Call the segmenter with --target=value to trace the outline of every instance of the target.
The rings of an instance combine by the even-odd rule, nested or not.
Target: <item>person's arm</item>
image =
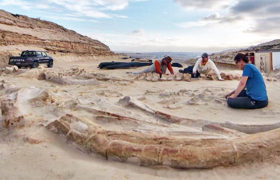
[[[194,66],[193,70],[193,74],[197,74],[196,73],[198,69],[199,64],[201,63],[201,59],[198,59]]]
[[[235,90],[229,93],[225,96],[226,100],[228,98],[235,93]]]
[[[159,61],[157,59],[154,63],[156,73],[160,74],[161,75],[162,74]]]
[[[193,68],[193,74],[196,74],[197,69],[198,71],[198,66],[201,61],[201,59],[198,59],[195,64]]]
[[[167,67],[170,73],[173,74],[174,74],[174,73],[171,63],[168,63]]]
[[[221,77],[220,73],[218,69],[213,61],[210,61],[210,65],[212,70],[214,70],[219,80],[223,80]]]
[[[245,87],[248,79],[248,76],[242,76],[242,77],[239,84],[237,88],[234,92],[229,98],[236,98]]]

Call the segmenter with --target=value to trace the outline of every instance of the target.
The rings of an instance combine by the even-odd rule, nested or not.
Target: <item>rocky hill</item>
[[[235,64],[234,62],[234,58],[236,54],[240,52],[244,53],[249,52],[254,52],[270,50],[280,50],[280,39],[279,39],[264,43],[254,46],[242,49],[237,49],[224,51],[212,54],[211,54],[210,58],[216,62],[217,63],[233,65]]]
[[[51,53],[71,53],[81,55],[112,55],[113,53],[109,48],[109,47],[97,40],[94,40],[88,37],[79,34],[73,31],[51,22],[16,14],[12,14],[2,10],[0,10],[0,53],[4,51],[14,51],[24,49],[36,49],[45,50]]]
[[[280,39],[278,39],[264,43],[248,48],[250,50],[256,51],[269,50],[280,50]]]
[[[210,55],[210,59],[211,59],[216,63],[224,64],[235,65],[234,58],[237,53],[242,52],[247,52],[244,50],[233,50],[229,51],[225,51],[216,53]]]

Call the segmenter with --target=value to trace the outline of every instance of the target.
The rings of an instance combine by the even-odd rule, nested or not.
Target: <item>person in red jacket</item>
[[[143,70],[144,71],[133,73],[136,74],[147,73],[152,72],[152,73],[154,72],[160,75],[161,78],[162,74],[166,74],[166,70],[168,69],[171,74],[174,74],[174,72],[171,64],[172,60],[173,59],[169,56],[168,56],[166,57],[165,57],[161,60],[155,60],[153,64],[149,67],[148,68]]]

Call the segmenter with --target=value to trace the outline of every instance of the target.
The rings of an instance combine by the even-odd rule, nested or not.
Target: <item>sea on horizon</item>
[[[143,52],[139,53],[135,52],[118,52],[118,53],[126,55],[131,57],[132,58],[137,58],[154,59],[161,59],[166,56],[170,56],[174,61],[179,63],[184,62],[190,59],[197,58],[199,58],[202,53],[203,52]]]

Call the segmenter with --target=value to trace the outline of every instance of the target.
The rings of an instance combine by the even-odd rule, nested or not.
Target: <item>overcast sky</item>
[[[159,51],[173,51],[177,52],[188,51],[216,51],[249,46],[279,38],[280,26],[280,0],[0,0],[0,9],[8,11],[12,13],[23,14],[32,17],[51,21],[103,42],[107,45],[114,51],[132,51],[136,52]]]

